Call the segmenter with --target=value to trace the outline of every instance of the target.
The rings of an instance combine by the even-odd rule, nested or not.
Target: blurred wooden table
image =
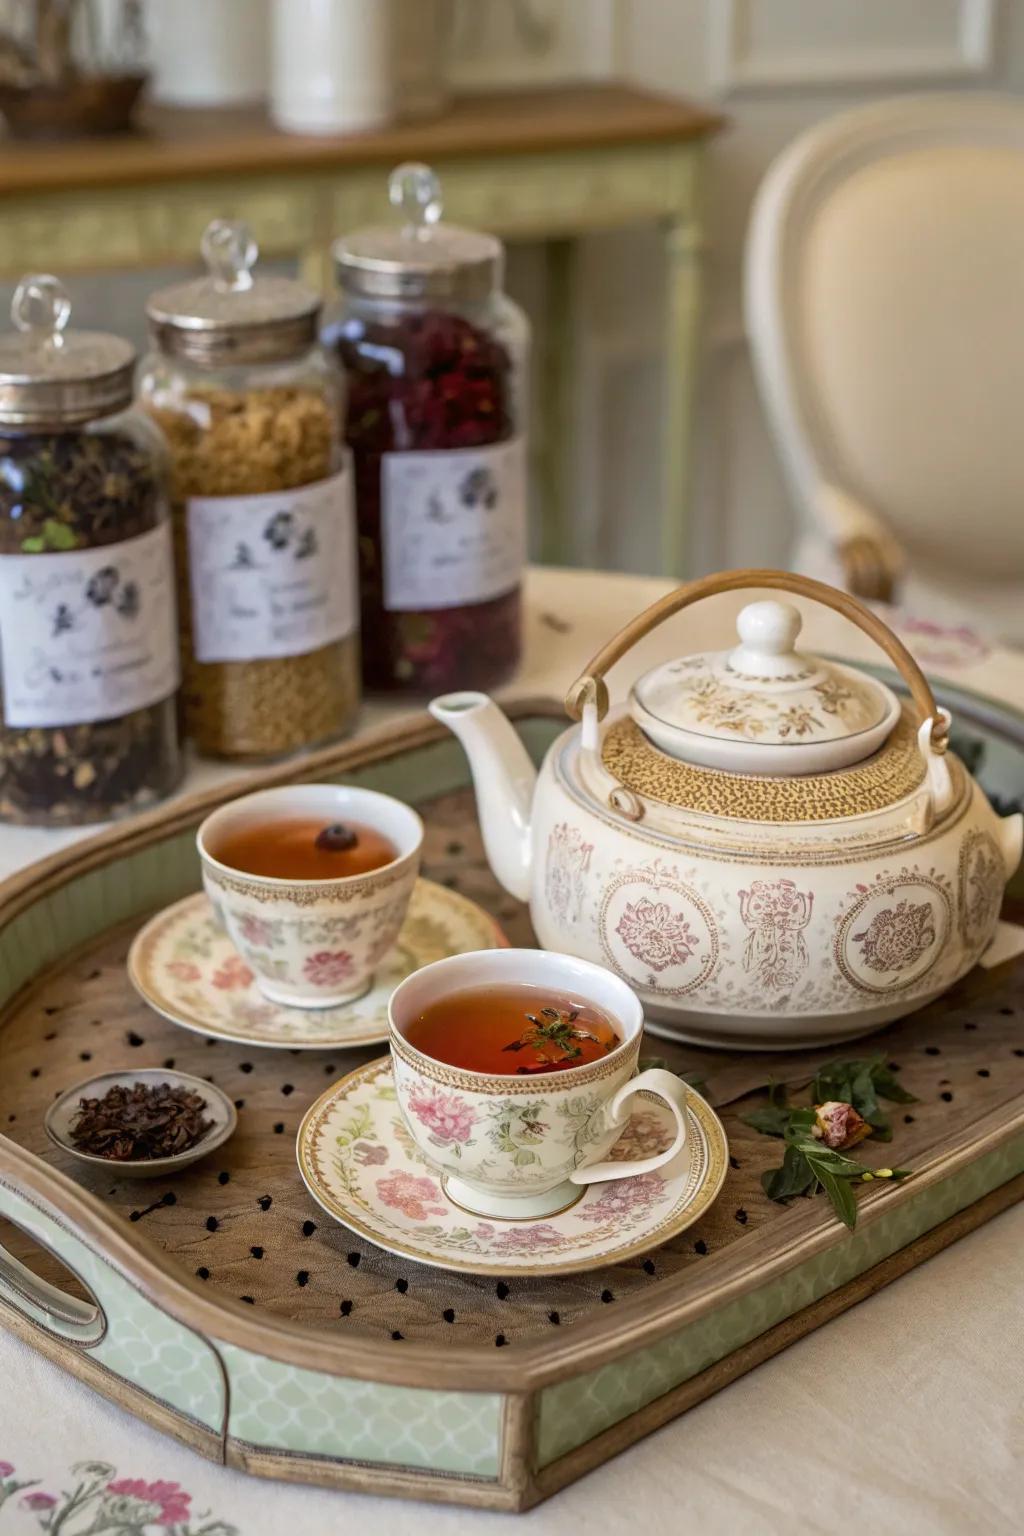
[[[119,269],[195,262],[202,229],[215,216],[246,219],[266,256],[299,258],[304,274],[326,293],[331,288],[330,243],[342,230],[387,219],[385,172],[403,159],[429,160],[443,176],[446,218],[516,239],[542,240],[547,252],[549,323],[544,334],[535,468],[542,491],[542,559],[556,563],[570,554],[572,417],[577,331],[573,311],[575,242],[585,233],[652,222],[663,231],[667,264],[661,532],[662,569],[669,574],[684,569],[692,391],[699,306],[699,172],[703,145],[722,120],[705,110],[616,85],[592,85],[533,92],[506,92],[462,99],[437,120],[348,137],[285,136],[254,110],[148,110],[135,136],[61,144],[0,145],[0,273],[15,277],[27,270]]]

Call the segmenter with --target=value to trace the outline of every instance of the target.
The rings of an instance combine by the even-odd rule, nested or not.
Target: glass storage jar
[[[521,648],[520,587],[525,560],[526,508],[525,408],[529,334],[526,317],[502,292],[503,247],[491,236],[442,223],[439,180],[427,166],[405,165],[391,174],[390,198],[403,211],[404,225],[360,230],[338,239],[333,252],[341,296],[323,328],[324,343],[340,357],[347,377],[346,439],[354,454],[363,630],[363,681],[370,688],[435,693],[460,688],[490,689],[515,671]]]
[[[14,295],[11,314],[16,330],[0,337],[0,817],[7,822],[68,826],[104,820],[148,806],[174,789],[182,773],[176,699],[179,677],[172,552],[166,492],[166,451],[155,425],[131,406],[135,352],[127,342],[109,334],[67,330],[71,304],[62,285],[50,275],[23,278]]]
[[[351,460],[341,441],[343,379],[317,342],[320,301],[313,291],[288,277],[253,274],[257,249],[245,225],[216,220],[202,237],[207,276],[154,293],[146,308],[156,349],[143,363],[139,398],[163,429],[171,450],[171,495],[178,569],[185,726],[203,754],[242,760],[267,759],[336,739],[352,727],[359,704],[358,607]]]

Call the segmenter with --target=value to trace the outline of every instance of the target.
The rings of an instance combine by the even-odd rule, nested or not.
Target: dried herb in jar
[[[193,1148],[213,1126],[213,1120],[206,1117],[207,1104],[201,1094],[182,1085],[136,1083],[129,1086],[114,1084],[101,1098],[80,1098],[76,1117],[70,1128],[71,1139],[78,1151],[116,1161],[137,1161],[169,1157]]]
[[[414,611],[393,611],[385,607],[382,513],[382,455],[400,451],[469,449],[502,443],[515,437],[512,358],[500,339],[461,316],[434,309],[396,317],[370,320],[354,313],[325,338],[343,362],[349,385],[346,438],[354,454],[363,624],[363,671],[366,684],[377,689],[400,688],[422,693],[494,686],[516,669],[521,649],[520,586],[485,601]],[[462,494],[473,498],[479,488],[467,484]]]
[[[37,556],[41,563],[51,556],[119,545],[157,528],[167,512],[155,448],[126,430],[104,429],[0,435],[0,555]],[[17,726],[5,722],[0,730],[0,817],[8,821],[74,825],[142,808],[171,792],[181,775],[174,693],[156,702],[118,715],[71,724]],[[51,616],[53,637],[65,630],[72,638],[82,619],[82,603],[105,612],[122,632],[139,618],[140,591],[137,582],[120,574],[123,561],[112,553],[111,564],[100,568],[84,588],[81,601],[68,590],[67,602],[56,602]]]
[[[359,642],[356,632],[311,651],[241,660],[201,661],[196,657],[188,542],[188,499],[253,496],[311,486],[337,471],[336,418],[324,390],[284,385],[235,391],[196,386],[174,396],[174,410],[161,402],[150,407],[171,445],[171,484],[179,590],[186,729],[203,753],[234,758],[266,758],[329,740],[352,726],[359,700]],[[240,541],[233,557],[243,564],[292,538],[295,560],[303,558],[304,550],[285,510],[265,525],[254,520],[251,536]],[[315,560],[317,551],[307,532],[308,555]]]

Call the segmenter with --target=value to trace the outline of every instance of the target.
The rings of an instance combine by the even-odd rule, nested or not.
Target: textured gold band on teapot
[[[681,585],[635,617],[593,657],[582,675],[571,685],[564,700],[569,717],[580,721],[585,705],[594,704],[598,719],[603,719],[608,710],[609,697],[604,675],[624,654],[662,622],[704,598],[731,591],[758,588],[784,591],[821,603],[854,623],[881,648],[905,680],[922,721],[931,723],[930,741],[933,752],[944,753],[948,744],[949,719],[939,711],[929,683],[908,649],[882,620],[854,596],[806,576],[775,570],[744,569],[707,576]]]

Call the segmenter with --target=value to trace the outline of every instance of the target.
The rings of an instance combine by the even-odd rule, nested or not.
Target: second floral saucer
[[[134,938],[127,960],[128,977],[145,1002],[169,1021],[204,1035],[254,1046],[298,1049],[338,1049],[378,1044],[387,1040],[387,1008],[392,991],[412,970],[453,954],[508,945],[499,925],[475,902],[421,877],[417,882],[397,944],[381,963],[371,990],[356,1000],[326,1009],[303,1009],[272,1004],[260,992],[252,972],[235,949],[203,892],[189,896],[156,914]]]
[[[440,1268],[476,1274],[539,1276],[586,1271],[623,1261],[663,1244],[698,1219],[718,1196],[728,1167],[728,1149],[724,1129],[711,1107],[691,1089],[688,1094],[688,1138],[681,1156],[657,1171],[585,1187],[577,1203],[556,1215],[534,1220],[483,1219],[467,1213],[446,1196],[440,1179],[412,1142],[397,1105],[389,1057],[365,1064],[333,1085],[308,1111],[298,1131],[297,1154],[300,1173],[314,1199],[337,1220],[387,1251]],[[627,1128],[609,1155],[626,1159],[647,1157],[671,1143],[676,1131],[672,1115],[660,1101],[639,1097]],[[515,1139],[517,1127],[506,1120],[494,1133]]]

